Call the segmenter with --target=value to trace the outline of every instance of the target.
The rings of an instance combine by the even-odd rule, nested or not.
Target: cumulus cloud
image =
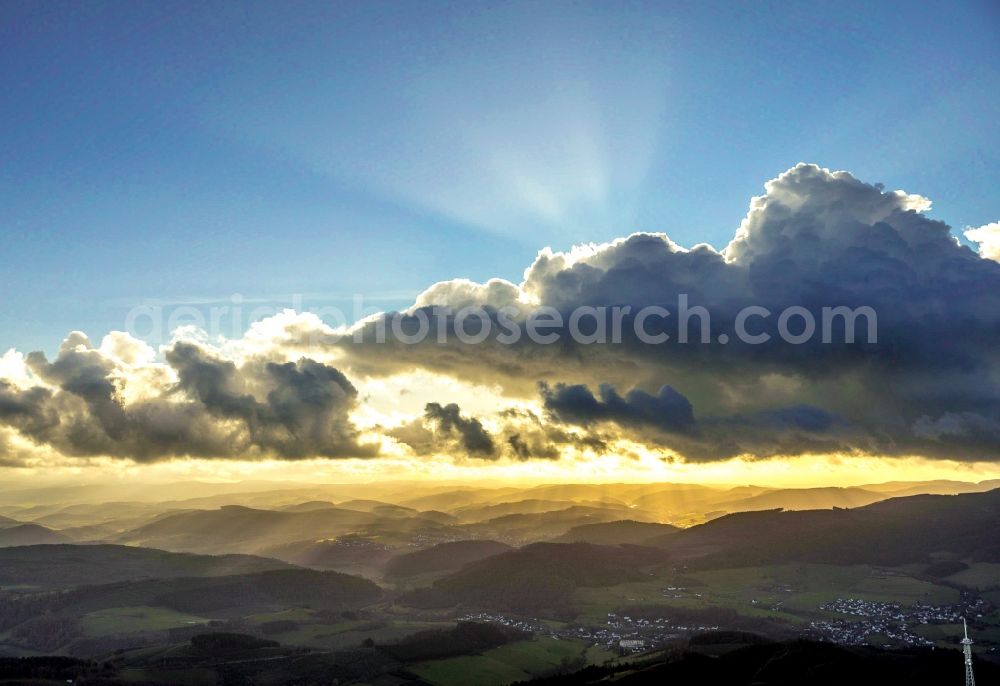
[[[485,460],[501,460],[524,461],[532,459],[559,459],[566,449],[602,451],[607,447],[600,435],[594,432],[574,433],[556,424],[547,421],[531,410],[509,407],[493,413],[491,418],[494,429],[488,429],[478,417],[470,416],[456,403],[442,404],[433,402],[427,404],[423,416],[388,430],[390,436],[411,449],[415,454],[424,456],[442,454]]]
[[[1000,454],[1000,391],[997,387],[1000,327],[1000,265],[955,242],[948,225],[927,217],[929,199],[863,182],[849,174],[802,163],[768,182],[724,251],[703,244],[686,250],[662,234],[638,233],[606,244],[579,246],[568,252],[541,251],[520,284],[455,282],[438,284],[421,296],[413,309],[362,325],[363,343],[341,343],[351,362],[375,374],[418,366],[501,386],[510,394],[529,397],[539,380],[547,382],[540,397],[554,422],[607,421],[633,433],[659,425],[660,434],[674,434],[659,442],[688,456],[709,459],[735,454],[764,455],[822,450],[991,460]],[[501,308],[515,308],[509,319],[522,326],[532,306],[546,306],[562,315],[557,344],[539,345],[523,336],[514,343],[500,343],[494,335],[481,344],[468,345],[455,335],[456,319],[446,319],[447,345],[432,337],[420,344],[374,343],[376,328],[393,323],[404,333],[418,331],[420,308],[428,315],[433,306],[459,307],[482,306],[497,333],[502,331]],[[578,308],[632,308],[622,321],[621,345],[595,345],[574,341],[567,320]],[[779,314],[790,307],[804,308],[819,325],[829,309],[828,340],[817,334],[800,343],[782,339]],[[645,322],[645,334],[671,333],[669,341],[651,346],[635,334],[635,313],[646,306],[664,306],[671,315]],[[737,315],[752,305],[771,314],[753,319],[753,333],[768,337],[767,343],[751,344],[732,336]],[[682,296],[699,311],[686,320],[692,342],[681,343],[678,304]],[[698,423],[665,398],[655,403],[664,384],[687,400]],[[952,422],[948,415],[961,415],[968,431],[928,432],[927,426]],[[855,317],[852,326],[843,309],[869,308],[874,316]],[[597,388],[599,399],[582,386]],[[615,388],[633,389],[620,397]]]
[[[375,454],[371,446],[361,444],[348,415],[357,400],[357,390],[339,370],[307,358],[288,363],[253,359],[240,365],[192,342],[176,342],[165,351],[166,364],[152,362],[140,342],[118,333],[107,337],[97,349],[84,334],[75,331],[64,341],[55,359],[50,362],[42,352],[31,353],[24,361],[34,380],[27,388],[0,379],[0,425],[10,427],[37,444],[49,446],[66,455],[127,457],[141,461],[180,456],[250,458],[364,457]],[[147,384],[131,402],[126,401],[131,384]]]
[[[239,344],[174,343],[159,357],[139,342],[116,335],[95,348],[82,335],[72,334],[53,362],[38,354],[0,357],[0,426],[68,455],[114,455],[145,459],[176,455],[306,457],[372,454],[349,417],[365,401],[347,378],[371,380],[424,370],[499,390],[495,414],[472,416],[445,398],[427,397],[425,411],[376,428],[417,454],[445,452],[482,459],[552,458],[571,448],[603,450],[619,439],[639,442],[695,460],[826,452],[980,459],[1000,458],[1000,265],[994,259],[996,224],[971,230],[966,235],[982,244],[980,254],[956,243],[947,224],[929,218],[930,200],[803,163],[768,181],[725,248],[682,247],[660,233],[641,233],[564,252],[542,249],[519,283],[496,279],[481,284],[462,279],[433,284],[406,311],[371,316],[348,331],[329,329],[315,316],[286,313],[257,324]],[[600,344],[572,338],[569,321],[575,311],[623,307],[620,344]],[[539,306],[559,315],[563,323],[547,328],[559,341],[545,346],[525,336],[502,342],[497,335],[525,323]],[[792,343],[782,336],[780,312],[800,307],[830,331]],[[734,323],[747,306],[764,309],[749,327],[767,341],[753,344],[734,336]],[[412,335],[446,307],[452,312],[419,343],[402,342],[396,334]],[[824,308],[869,308],[875,316],[849,322],[843,311],[824,324]],[[664,307],[670,314],[648,318],[637,328],[637,313],[646,306]],[[481,343],[465,343],[458,333],[474,335],[487,324],[493,333]],[[481,307],[483,318],[461,321],[459,310]],[[593,315],[588,332],[616,322]],[[539,409],[512,411],[506,399]],[[670,334],[667,340],[651,345],[649,335]],[[692,309],[684,317],[678,308],[682,296]]]
[[[979,250],[981,255],[986,258],[1000,262],[1000,220],[977,228],[967,229],[964,233],[965,237],[972,241],[980,244]]]
[[[484,428],[481,422],[475,418],[468,418],[463,416],[458,405],[454,403],[443,406],[435,402],[426,404],[425,417],[435,423],[439,431],[449,435],[453,435],[458,437],[464,450],[472,455],[490,457],[495,456],[496,448],[492,437]]]

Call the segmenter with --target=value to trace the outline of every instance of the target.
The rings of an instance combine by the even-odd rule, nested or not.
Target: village
[[[842,618],[810,620],[801,633],[803,637],[845,645],[871,645],[876,641],[880,647],[933,646],[936,641],[915,632],[916,626],[934,624],[961,624],[963,617],[975,617],[988,609],[986,602],[978,597],[960,605],[929,605],[917,603],[911,606],[854,598],[838,598],[817,608],[822,611],[846,616]],[[514,617],[496,613],[482,612],[466,614],[459,620],[489,623],[559,639],[578,639],[618,651],[622,655],[649,651],[682,637],[727,628],[714,625],[672,623],[668,618],[648,619],[609,613],[603,625],[572,625],[558,629],[539,619]]]
[[[933,646],[936,642],[913,631],[917,626],[932,624],[961,624],[964,617],[980,617],[988,605],[981,597],[959,605],[928,605],[917,603],[911,606],[852,598],[839,598],[831,602],[821,605],[819,609],[847,616],[851,618],[811,621],[809,627],[815,637],[844,645],[870,645],[877,636],[883,647],[904,646]]]

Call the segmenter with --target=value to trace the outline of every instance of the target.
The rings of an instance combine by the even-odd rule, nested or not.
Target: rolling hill
[[[467,564],[511,550],[510,546],[499,542],[488,540],[470,540],[441,543],[429,548],[396,556],[386,564],[385,571],[387,577],[408,577],[431,573],[437,573],[457,570]]]
[[[336,509],[337,506],[332,501],[317,500],[313,500],[277,508],[282,511],[291,512],[305,512],[317,510],[332,509]]]
[[[513,487],[491,488],[474,488],[465,487],[446,489],[431,489],[437,491],[420,495],[418,491],[398,501],[398,504],[418,510],[432,509],[447,512],[459,507],[480,504],[500,503],[525,497],[520,495],[525,489]]]
[[[466,530],[475,534],[479,537],[488,538],[514,543],[536,542],[548,540],[560,536],[573,528],[581,525],[620,520],[624,516],[621,510],[577,505],[560,510],[530,514],[512,514],[465,526]]]
[[[713,507],[733,512],[753,511],[773,509],[800,510],[861,507],[887,498],[887,494],[856,488],[823,487],[819,488],[771,490],[748,497],[725,500],[713,503]]]
[[[928,561],[932,555],[992,562],[1000,561],[1000,540],[995,534],[996,524],[1000,519],[1000,494],[999,490],[956,495],[924,495],[890,499],[855,509],[788,511],[775,510],[732,514],[654,541],[680,558],[703,558],[701,564],[743,565],[790,561],[805,561],[835,564],[899,564]]]
[[[616,521],[587,524],[576,526],[552,541],[555,542],[567,543],[582,542],[603,545],[631,544],[642,545],[651,539],[663,537],[681,530],[668,524],[664,524],[631,520],[620,520]]]
[[[143,525],[169,512],[170,508],[161,507],[151,503],[110,502],[108,503],[87,503],[65,506],[53,511],[51,507],[34,508],[22,514],[35,523],[59,530],[74,527],[99,525],[122,531]]]
[[[216,510],[200,510],[171,515],[123,534],[114,540],[118,543],[179,551],[208,553],[231,552],[256,552],[267,547],[307,538],[329,538],[377,523],[380,519],[371,513],[339,509],[322,509],[297,512],[258,510],[241,506],[225,506]]]
[[[970,482],[951,480],[935,480],[933,481],[897,481],[863,485],[858,487],[865,490],[882,493],[895,497],[930,494],[949,495],[964,493],[982,492],[996,488],[999,484],[990,486],[989,482]]]
[[[72,542],[71,538],[60,533],[39,525],[31,523],[20,524],[0,529],[0,548],[16,546],[27,546],[65,543]]]
[[[166,607],[181,612],[206,615],[233,610],[245,614],[254,608],[282,608],[308,606],[319,609],[336,609],[362,606],[375,601],[381,596],[381,589],[374,583],[365,579],[336,572],[297,569],[260,572],[255,574],[151,581],[135,583],[144,591],[148,588],[154,600],[151,604]],[[130,595],[136,589],[129,588]]]
[[[397,505],[376,500],[366,499],[356,499],[338,503],[337,507],[342,509],[373,513],[385,516],[402,517],[417,515],[417,510],[407,507]]]
[[[43,588],[60,588],[147,578],[208,577],[250,573],[291,568],[289,564],[273,559],[241,555],[210,556],[168,552],[160,550],[112,545],[43,545],[0,549],[0,586],[33,586]]]
[[[195,618],[191,627],[203,623],[205,618],[228,620],[258,613],[285,612],[306,607],[336,613],[360,608],[378,600],[383,594],[378,586],[367,580],[338,573],[301,569],[283,569],[240,575],[141,580],[80,587],[59,593],[17,594],[0,594],[0,630],[13,645],[49,652],[57,650],[71,654],[89,653],[97,645],[108,645],[86,636],[85,619],[113,609],[139,611],[147,615],[167,612]]]
[[[461,521],[471,523],[486,521],[510,515],[525,514],[539,514],[557,511],[561,511],[574,507],[588,507],[596,509],[621,512],[623,517],[630,510],[625,504],[586,500],[582,501],[566,500],[526,499],[508,502],[485,505],[473,505],[455,509],[451,513]]]
[[[320,569],[333,570],[365,576],[374,576],[378,574],[385,563],[393,557],[393,550],[383,543],[364,536],[350,535],[331,540],[311,540],[288,543],[264,549],[261,554],[298,565]]]
[[[646,578],[648,568],[663,563],[668,557],[663,550],[636,546],[601,546],[584,543],[537,543],[471,563],[454,573],[435,581],[432,587],[411,592],[402,599],[416,606],[440,607],[457,605],[494,611],[523,613],[554,618],[569,619],[576,615],[576,589],[583,586],[603,587]]]

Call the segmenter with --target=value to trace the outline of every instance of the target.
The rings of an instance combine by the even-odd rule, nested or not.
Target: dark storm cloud
[[[487,460],[509,459],[516,461],[535,459],[559,459],[563,447],[598,449],[606,447],[597,434],[575,435],[554,424],[547,422],[531,411],[508,407],[496,414],[497,429],[489,432],[478,418],[466,415],[457,404],[427,403],[423,417],[388,430],[387,434],[410,448],[418,455],[449,454]]]
[[[216,358],[197,346],[189,343],[178,343],[166,354],[166,359],[177,372],[179,381],[176,387],[198,401],[207,413],[220,418],[239,420],[246,429],[249,442],[270,454],[286,458],[321,457],[340,457],[371,453],[362,449],[354,442],[354,430],[346,415],[356,402],[357,390],[339,370],[309,359],[281,364],[270,362],[238,368],[232,361]],[[243,388],[249,380],[268,389],[264,400],[259,400]]]
[[[580,450],[603,452],[607,450],[607,440],[602,434],[591,426],[584,432],[571,433],[557,423],[547,421],[532,411],[519,408],[508,408],[498,414],[504,423],[507,445],[514,458],[524,460],[536,458],[547,459],[558,459],[562,448],[571,447]]]
[[[497,281],[479,285],[464,281],[438,283],[417,299],[417,308],[481,306],[496,325],[501,307],[515,307],[525,316],[534,305],[555,308],[566,322],[576,308],[629,306],[620,345],[575,343],[568,327],[555,328],[559,342],[541,346],[525,337],[507,346],[492,338],[473,346],[460,341],[447,321],[448,344],[441,344],[433,336],[421,344],[373,343],[379,321],[366,324],[363,343],[341,343],[355,366],[372,374],[420,366],[479,382],[498,384],[524,397],[539,380],[557,383],[544,398],[555,421],[609,420],[626,429],[658,427],[665,445],[701,458],[725,457],[744,449],[750,456],[830,450],[967,459],[997,459],[1000,449],[1000,265],[957,243],[946,224],[927,218],[928,200],[862,182],[846,173],[801,164],[768,183],[724,252],[702,245],[686,251],[661,234],[636,234],[605,245],[578,248],[568,254],[543,250],[518,285]],[[820,328],[825,308],[871,308],[876,318],[857,317],[851,342],[843,315],[831,317],[827,342],[819,331],[803,343],[789,343],[781,337],[777,316],[788,307],[805,307]],[[651,346],[637,337],[631,317],[648,304],[666,307],[672,315],[647,321],[646,333],[671,333],[668,342]],[[766,308],[771,316],[752,318],[747,329],[771,337],[766,343],[750,344],[733,337],[735,317],[749,306]],[[693,313],[686,326],[693,342],[680,343],[678,301],[683,294],[692,308],[704,308],[708,343],[699,343],[703,317]],[[684,423],[688,414],[655,391],[667,384],[690,403],[702,442],[696,451],[690,441],[696,426]],[[416,331],[417,310],[410,310],[396,325],[407,334]],[[597,397],[579,387],[611,384]],[[623,398],[613,388],[636,388]],[[768,431],[781,438],[767,441]]]
[[[776,428],[789,428],[820,432],[826,431],[832,428],[836,420],[833,415],[817,407],[805,405],[794,406],[765,411],[758,414],[759,420],[766,424],[772,425]]]
[[[36,387],[22,390],[0,380],[0,425],[11,427],[37,444],[50,446],[69,456],[116,456],[147,460],[179,456],[252,458],[266,457],[287,458],[371,456],[375,449],[361,444],[347,414],[356,404],[357,391],[339,370],[306,358],[293,363],[249,362],[239,366],[191,343],[177,343],[166,352],[166,359],[178,379],[150,397],[125,404],[122,391],[128,384],[128,371],[97,349],[81,334],[75,333],[65,341],[52,363],[41,353],[31,353],[26,362],[34,373],[57,388]]]
[[[0,423],[17,428],[23,435],[36,436],[59,424],[59,416],[51,406],[52,392],[44,388],[36,387],[22,391],[6,381],[0,380]]]
[[[519,460],[527,460],[535,458],[557,459],[559,455],[558,447],[554,444],[544,440],[539,440],[534,436],[526,436],[520,433],[513,433],[506,437],[507,446],[514,456]]]
[[[656,396],[634,388],[623,396],[609,384],[601,384],[597,396],[585,385],[556,384],[553,388],[542,382],[540,389],[545,408],[553,420],[567,424],[591,427],[610,424],[629,430],[631,436],[649,444],[672,448],[692,460],[720,459],[748,454],[765,457],[806,452],[854,451],[859,447],[850,442],[851,434],[845,431],[841,420],[818,407],[798,405],[762,411],[748,415],[714,416],[696,420],[689,401],[669,386],[662,387]]]
[[[623,398],[610,384],[602,384],[599,389],[600,399],[596,398],[586,386],[557,384],[553,389],[543,382],[540,387],[546,409],[559,419],[570,423],[587,425],[594,422],[611,421],[624,426],[652,426],[665,431],[682,431],[692,426],[694,422],[693,410],[690,401],[668,385],[662,386],[655,396],[638,389],[631,390]]]
[[[434,402],[427,404],[425,408],[425,417],[435,424],[444,433],[460,436],[461,444],[465,451],[474,456],[491,457],[496,454],[496,446],[492,437],[484,428],[480,420],[463,416],[458,405],[454,403],[443,406]]]
[[[83,334],[73,333],[62,345],[56,360],[50,363],[42,352],[33,352],[27,356],[27,365],[43,379],[59,387],[66,395],[79,400],[83,407],[78,411],[68,413],[66,426],[66,440],[75,444],[82,453],[97,453],[105,442],[123,442],[130,430],[129,421],[119,397],[118,389],[112,378],[114,367],[110,360],[89,346],[89,342]],[[57,413],[65,415],[70,403],[56,403],[62,406]]]

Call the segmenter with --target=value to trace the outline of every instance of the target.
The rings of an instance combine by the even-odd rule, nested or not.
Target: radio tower
[[[961,642],[963,648],[965,668],[965,686],[975,686],[975,681],[973,672],[972,657],[972,651],[971,647],[974,642],[968,636],[967,624],[965,618],[963,618],[964,638]]]

